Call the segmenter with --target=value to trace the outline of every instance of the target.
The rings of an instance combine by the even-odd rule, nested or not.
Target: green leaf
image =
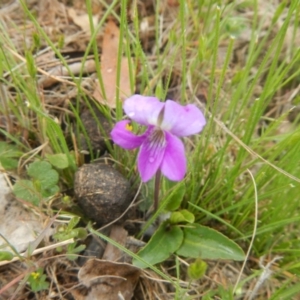
[[[46,173],[44,173],[40,174],[39,179],[41,183],[41,186],[43,190],[51,189],[53,187],[57,184],[59,179],[59,175],[54,169],[50,170]]]
[[[75,226],[76,228],[76,226],[79,222],[80,221],[80,217],[74,216],[69,222],[67,228],[67,230],[72,230]]]
[[[58,241],[63,241],[68,239],[68,231],[67,233],[63,231],[61,232],[62,231],[57,231],[53,236],[54,239]]]
[[[7,251],[0,251],[0,261],[5,261],[5,260],[9,261],[13,259],[14,256],[11,252]]]
[[[0,163],[4,169],[13,169],[17,168],[18,164],[18,159],[21,155],[22,154],[18,149],[17,147],[13,145],[6,142],[1,142],[0,140]]]
[[[46,198],[50,197],[54,195],[59,192],[60,189],[59,188],[56,184],[55,186],[53,186],[49,188],[45,189],[47,190],[42,189],[41,192],[43,197]]]
[[[171,224],[176,224],[183,223],[185,220],[184,216],[178,211],[174,211],[176,212],[172,212],[172,213],[169,220]]]
[[[196,261],[190,264],[187,271],[189,276],[192,280],[197,280],[203,277],[205,274],[207,267],[207,263],[202,260],[198,258]]]
[[[46,155],[46,157],[51,164],[52,165],[56,168],[59,169],[64,169],[68,167],[69,165],[68,158],[66,154],[60,153],[61,154]]]
[[[183,240],[183,233],[180,227],[176,226],[171,226],[166,222],[161,224],[159,228],[154,234],[146,246],[137,253],[140,258],[152,265],[159,263],[164,261],[179,248]],[[143,262],[139,260],[135,259],[133,261],[133,265],[141,268],[145,268],[148,266]]]
[[[73,238],[85,239],[87,235],[87,230],[81,227],[75,228],[78,223],[79,223],[80,219],[80,217],[74,217],[72,218],[71,218],[67,226],[60,226],[57,231],[54,235],[54,238],[59,241],[63,241],[68,239]]]
[[[49,285],[49,284],[46,280],[47,278],[45,274],[43,274],[43,270],[42,268],[38,268],[36,272],[32,272],[30,275],[28,279],[28,282],[33,292],[37,292],[43,290],[48,289]]]
[[[55,233],[53,236],[56,240],[61,241],[68,240],[66,239],[77,238],[78,236],[78,231],[76,229],[72,229],[74,230],[59,232]]]
[[[170,196],[165,200],[168,202],[165,208],[168,211],[173,211],[178,209],[179,208],[184,196],[186,192],[186,187],[184,182],[179,182],[181,183],[177,183],[173,191],[171,191]]]
[[[79,253],[83,251],[86,247],[86,246],[82,244],[82,245],[77,246],[76,243],[72,243],[67,246],[67,252],[66,257],[70,260],[74,260],[78,258],[77,252],[78,253]]]
[[[29,202],[37,206],[38,206],[41,199],[40,195],[36,190],[32,181],[28,180],[18,180],[14,186],[13,189],[14,194],[19,198]]]
[[[36,161],[30,164],[27,170],[28,175],[32,177],[33,181],[27,180],[18,180],[14,187],[14,192],[16,196],[32,203],[37,206],[42,198],[47,198],[55,194],[59,191],[59,187],[56,185],[59,179],[59,175],[57,171],[53,170],[51,164],[47,162],[43,161]]]
[[[11,169],[16,169],[18,166],[18,160],[12,158],[4,157],[0,157],[0,163],[4,169],[8,170]]]
[[[193,223],[195,219],[194,215],[190,212],[187,210],[182,210],[180,211],[172,212],[172,213],[169,220],[171,224],[186,223]]]
[[[286,3],[287,2],[283,1],[277,6],[277,8],[273,16],[272,20],[271,24],[272,22],[272,25],[276,23],[278,19],[282,14],[283,12],[286,8]]]
[[[185,209],[183,210],[180,211],[180,212],[184,217],[186,222],[190,223],[194,223],[195,219],[195,218],[194,214],[189,211]]]
[[[245,256],[243,250],[234,242],[222,234],[215,230],[198,224],[193,224],[191,228],[184,228],[184,240],[181,246],[176,253],[180,256],[207,259],[230,259],[239,261],[244,260]]]
[[[33,32],[32,37],[33,37],[34,49],[38,49],[40,47],[41,43],[41,39],[40,35],[36,32]]]
[[[29,165],[29,166],[27,170],[28,175],[35,179],[39,180],[40,184],[41,190],[46,190],[51,188],[55,186],[57,183],[59,179],[59,175],[56,171],[52,169],[52,165],[49,163],[45,161],[36,161]]]
[[[22,152],[18,150],[18,148],[14,145],[10,144],[6,142],[0,141],[0,153],[2,158],[2,156],[11,157],[20,157],[22,154]]]
[[[45,161],[41,161],[37,160],[30,164],[27,170],[28,175],[34,178],[39,178],[40,174],[44,172],[46,172],[52,169],[52,168],[51,164]]]
[[[35,61],[34,59],[31,51],[25,51],[25,55],[27,68],[28,72],[31,77],[31,78],[35,79],[37,74],[36,65],[35,66]]]
[[[88,234],[85,228],[80,228],[82,227],[76,229],[77,231],[77,238],[81,239],[82,240],[86,239],[86,238]]]

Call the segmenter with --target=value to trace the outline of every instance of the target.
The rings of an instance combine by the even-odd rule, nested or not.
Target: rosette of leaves
[[[218,259],[235,260],[239,261],[244,260],[245,256],[244,252],[235,242],[216,230],[196,223],[193,213],[185,209],[180,209],[181,203],[186,192],[185,182],[181,182],[174,187],[172,193],[169,193],[162,205],[166,211],[170,212],[170,217],[162,223],[153,235],[147,245],[138,252],[139,258],[133,259],[133,265],[141,268],[145,268],[162,262],[168,259],[173,254],[188,258],[203,259]],[[198,271],[198,264],[196,270],[192,269],[193,278],[201,275],[201,271],[205,272],[202,265]]]

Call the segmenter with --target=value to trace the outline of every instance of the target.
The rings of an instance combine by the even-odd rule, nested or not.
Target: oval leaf
[[[18,180],[14,186],[13,189],[14,194],[19,198],[29,202],[37,206],[38,206],[41,199],[39,194],[36,190],[32,181],[28,180]]]
[[[4,169],[13,169],[17,168],[18,164],[18,159],[22,154],[15,145],[9,144],[10,143],[0,141],[0,163]]]
[[[189,211],[185,209],[181,210],[180,212],[184,217],[186,222],[190,223],[194,223],[195,219],[195,218],[194,214]]]
[[[2,166],[5,170],[10,169],[16,169],[18,166],[18,160],[12,158],[6,157],[0,157],[0,162]]]
[[[186,223],[193,223],[195,219],[194,215],[190,212],[187,210],[179,210],[181,211],[172,212],[171,217],[170,215],[170,220],[169,220],[171,224]]]
[[[163,223],[159,228],[154,234],[146,246],[137,253],[141,259],[152,265],[162,262],[165,260],[179,248],[183,240],[183,233],[181,229],[177,226],[173,226],[169,227],[168,223]],[[133,265],[141,268],[145,268],[148,266],[144,262],[136,259],[133,260]]]
[[[32,177],[33,178],[39,179],[40,175],[47,172],[52,169],[52,168],[51,164],[45,161],[41,161],[37,160],[38,161],[35,161],[29,165],[27,171],[28,175]]]
[[[177,224],[185,222],[185,218],[184,217],[181,213],[182,212],[176,211],[174,212],[172,212],[172,213],[169,220],[171,224]]]
[[[5,260],[9,261],[13,259],[14,257],[14,256],[11,252],[5,251],[0,251],[0,261],[5,261]]]
[[[228,259],[240,261],[245,259],[245,255],[242,249],[234,242],[222,234],[215,230],[198,224],[193,224],[193,228],[184,228],[184,239],[183,243],[176,253],[181,256],[188,257],[207,259]]]
[[[207,263],[203,261],[204,260],[198,258],[196,261],[190,264],[187,271],[188,271],[188,276],[193,280],[198,280],[204,276],[207,269]]]
[[[168,211],[173,211],[179,208],[183,199],[184,196],[186,192],[185,182],[179,182],[181,183],[177,183],[177,186],[173,189],[175,190],[171,191],[170,195],[167,199],[166,201],[168,202],[165,208]]]
[[[58,169],[64,169],[68,167],[69,165],[69,163],[67,155],[63,153],[59,153],[59,154],[46,155],[46,157],[53,166]]]

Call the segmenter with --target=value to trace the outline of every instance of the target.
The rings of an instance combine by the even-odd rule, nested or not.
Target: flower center
[[[154,128],[152,132],[150,134],[148,138],[149,146],[149,157],[148,159],[150,163],[153,163],[157,158],[161,156],[162,153],[164,153],[164,149],[166,145],[165,134],[165,132],[159,128]]]
[[[125,126],[125,129],[129,131],[132,131],[133,128],[132,125],[131,126],[128,122]]]
[[[153,148],[161,148],[165,146],[165,135],[164,131],[159,128],[155,128],[152,132],[149,138],[150,143],[150,147]]]

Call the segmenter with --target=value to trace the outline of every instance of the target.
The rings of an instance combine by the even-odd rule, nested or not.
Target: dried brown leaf
[[[126,230],[122,227],[117,225],[114,225],[111,230],[110,234],[110,238],[122,245],[125,246],[127,239],[128,234]],[[107,244],[105,251],[102,258],[103,260],[114,261],[120,261],[120,259],[123,255],[123,252],[119,249],[111,244]]]
[[[168,0],[167,2],[169,6],[174,7],[176,7],[180,5],[179,1],[177,0]]]
[[[84,31],[90,34],[90,26],[89,17],[87,13],[86,13],[79,15],[74,8],[69,8],[68,11],[68,15],[77,26],[78,26]],[[99,16],[97,15],[93,15],[93,18],[92,16],[94,26],[96,26],[97,25],[99,20]]]
[[[128,300],[132,299],[134,290],[139,279],[140,273],[139,269],[131,265],[123,263],[119,263],[96,259],[89,259],[80,270],[78,274],[79,281],[87,287],[84,293],[80,290],[76,290],[73,294],[76,299],[88,300],[99,299],[113,300],[118,299],[123,299]]]
[[[106,26],[104,33],[102,50],[101,63],[101,73],[106,97],[102,96],[101,88],[99,82],[97,82],[93,96],[98,101],[103,104],[105,104],[112,108],[116,108],[116,92],[118,88],[120,91],[120,97],[122,101],[131,94],[130,82],[129,77],[129,63],[127,58],[123,57],[121,62],[121,66],[120,73],[121,71],[120,83],[119,88],[116,84],[117,76],[118,50],[119,46],[120,32],[118,27],[113,21],[109,21]]]

